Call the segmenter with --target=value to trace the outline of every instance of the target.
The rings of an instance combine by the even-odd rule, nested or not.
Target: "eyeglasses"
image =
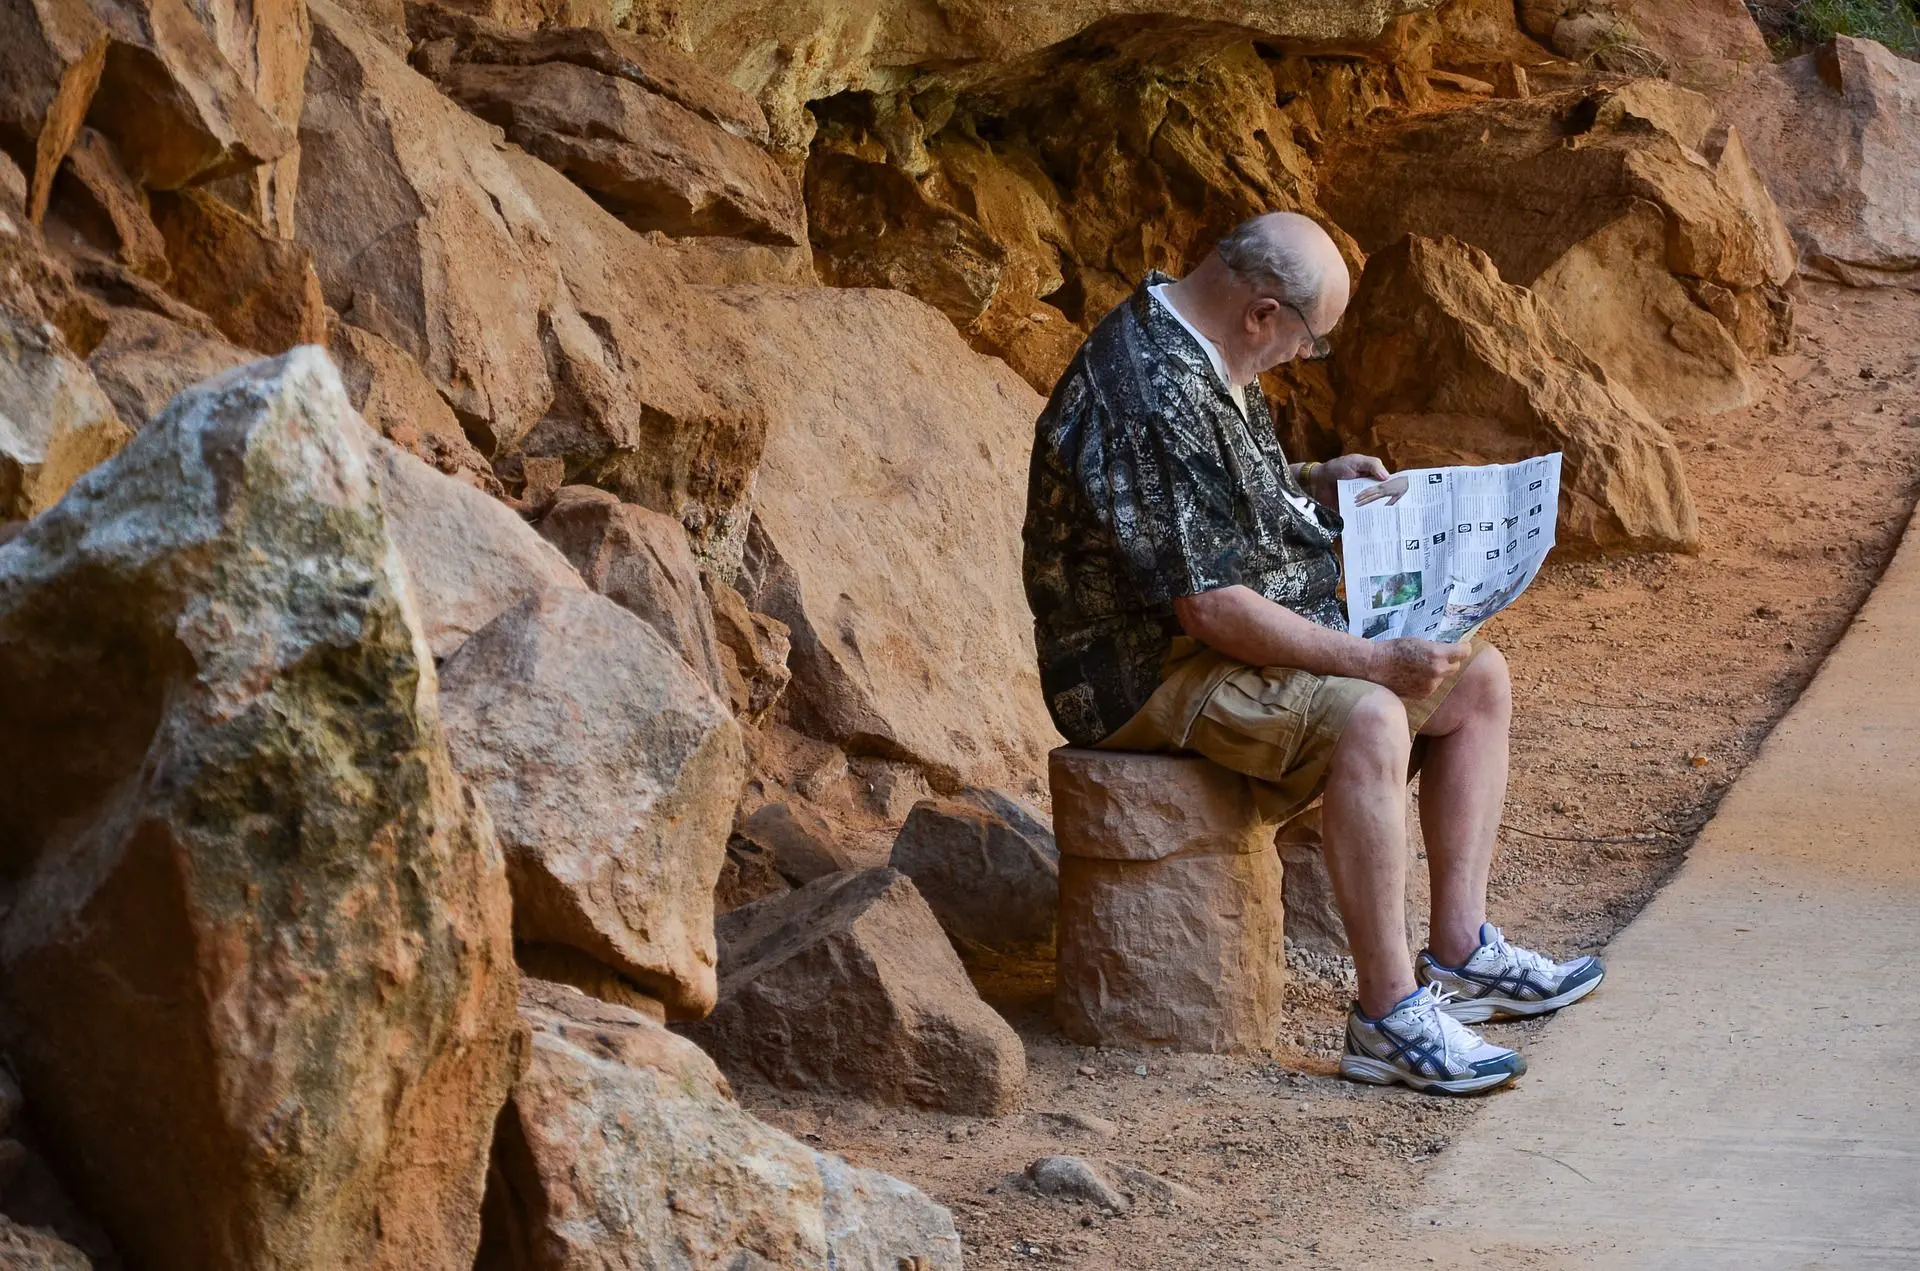
[[[1296,305],[1280,299],[1278,302],[1296,314],[1312,341],[1310,352],[1303,360],[1312,361],[1324,360],[1330,356],[1333,350],[1330,340],[1327,336],[1315,334],[1310,323],[1302,311]]]

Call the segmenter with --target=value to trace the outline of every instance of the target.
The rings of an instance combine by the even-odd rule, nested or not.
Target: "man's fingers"
[[[1381,460],[1372,456],[1357,456],[1356,461],[1358,469],[1357,475],[1383,481],[1389,478],[1389,471]]]

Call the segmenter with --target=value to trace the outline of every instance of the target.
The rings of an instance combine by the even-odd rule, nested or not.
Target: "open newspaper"
[[[1554,540],[1562,456],[1558,452],[1511,464],[1406,470],[1389,483],[1350,479],[1339,483],[1339,510],[1345,522],[1343,540],[1350,632],[1369,639],[1414,636],[1445,643],[1459,642],[1520,595],[1536,575]],[[1403,479],[1405,491],[1395,500],[1391,494]]]

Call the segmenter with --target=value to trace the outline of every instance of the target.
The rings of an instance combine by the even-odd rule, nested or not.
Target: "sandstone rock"
[[[1511,461],[1557,449],[1563,452],[1560,531],[1565,538],[1607,549],[1691,550],[1699,544],[1698,522],[1677,449],[1668,433],[1571,340],[1552,310],[1525,289],[1504,283],[1487,254],[1453,239],[1408,238],[1372,256],[1343,324],[1344,337],[1334,364],[1338,425],[1351,446],[1384,457],[1393,468]]]
[[[504,129],[510,138],[593,193],[598,201],[632,228],[681,235],[719,235],[792,246],[804,241],[803,214],[796,185],[765,151],[676,103],[621,78],[569,62],[550,61],[527,66],[457,63],[438,79],[443,89],[469,110]]]
[[[1789,281],[1794,263],[1755,212],[1755,192],[1738,171],[1719,172],[1698,150],[1714,114],[1707,100],[1655,80],[1493,102],[1408,119],[1336,150],[1321,172],[1321,196],[1337,220],[1372,254],[1405,235],[1453,236],[1488,252],[1505,281],[1531,289],[1553,308],[1566,332],[1660,420],[1714,412],[1745,405],[1756,391],[1751,361],[1783,347],[1790,330]]]
[[[298,344],[326,344],[328,339],[326,306],[308,247],[270,235],[206,193],[192,190],[155,195],[152,208],[172,267],[171,291],[210,317],[224,336],[238,345],[267,353],[279,353]]]
[[[705,289],[680,286],[671,262],[650,252],[643,241],[553,168],[527,155],[511,154],[512,169],[550,226],[554,266],[564,281],[566,305],[549,319],[553,356],[565,366],[554,408],[519,448],[525,456],[557,456],[565,464],[566,480],[592,484],[681,521],[703,566],[731,578],[738,569],[772,404],[781,402],[797,368],[764,363],[767,334]]]
[[[50,238],[88,245],[118,259],[137,274],[165,283],[170,273],[166,242],[152,218],[145,194],[124,169],[111,143],[94,129],[81,128],[55,181],[55,192],[46,229]]]
[[[334,325],[329,351],[339,369],[351,400],[366,422],[399,447],[436,470],[492,495],[504,493],[490,466],[468,440],[451,408],[412,358],[390,342],[362,328],[342,323]]]
[[[853,861],[837,841],[832,827],[820,815],[803,805],[775,802],[761,806],[745,819],[736,837],[766,853],[775,870],[793,887],[800,887],[824,876],[853,868]]]
[[[628,977],[679,1016],[703,1016],[715,998],[712,896],[745,770],[739,729],[723,706],[647,623],[605,598],[576,590],[553,590],[529,598],[476,633],[441,667],[442,706],[456,767],[487,805],[506,856],[518,940],[576,948]]]
[[[300,239],[311,247],[327,302],[348,322],[382,336],[415,358],[461,416],[484,424],[497,445],[511,445],[545,414],[554,392],[540,343],[541,314],[552,307],[553,278],[540,250],[538,215],[493,146],[489,128],[467,116],[327,0],[310,5],[315,27],[300,130],[301,174],[295,213]]]
[[[1053,732],[1039,690],[1018,561],[1032,423],[1043,403],[1005,366],[971,352],[937,312],[898,292],[728,290],[718,294],[760,338],[744,352],[740,374],[775,418],[758,475],[748,567],[740,587],[754,609],[788,624],[793,678],[783,706],[800,729],[850,749],[919,765],[938,788],[974,785],[1032,793]]]
[[[201,0],[203,17],[221,51],[264,112],[290,137],[296,136],[304,102],[304,83],[311,42],[311,25],[305,0]],[[281,155],[218,184],[219,194],[274,238],[291,239],[295,236],[295,197],[300,160],[297,144]]]
[[[87,117],[90,124],[110,138],[135,181],[151,189],[173,189],[239,174],[285,154],[293,145],[293,134],[270,115],[221,50],[209,22],[183,0],[98,0],[93,9],[112,37]],[[304,49],[291,50],[287,60],[297,65]]]
[[[299,350],[195,388],[0,551],[0,679],[12,687],[0,730],[0,860],[17,887],[0,939],[0,1034],[58,1162],[128,1261],[155,1268],[463,1266],[473,1258],[490,1128],[515,1073],[516,1032],[506,879],[486,818],[455,778],[436,713],[434,677],[383,517],[365,439],[331,367],[315,350]]]
[[[1026,1076],[1025,1054],[1017,1034],[979,998],[926,904],[903,875],[885,868],[828,875],[788,895],[772,897],[726,914],[716,922],[721,968],[720,1000],[711,1017],[687,1031],[727,1069],[778,1085],[970,1113],[991,1114],[1011,1106]]]
[[[124,422],[135,430],[143,429],[182,389],[248,362],[252,355],[210,332],[187,326],[145,308],[123,307],[111,308],[106,332],[87,359],[90,370]]]
[[[579,1271],[609,1267],[774,1267],[796,1271],[892,1271],[910,1265],[933,1271],[959,1271],[961,1244],[948,1211],[896,1180],[814,1151],[750,1116],[731,1101],[721,1075],[696,1047],[636,1014],[556,986],[528,981],[520,1010],[533,1031],[531,1063],[501,1120],[479,1271]]]
[[[30,184],[23,202],[28,219],[37,224],[47,209],[54,177],[85,118],[105,62],[108,44],[107,31],[86,0],[28,0],[0,9],[0,68],[0,146],[13,153]]]
[[[840,92],[891,89],[913,68],[1006,65],[1065,41],[1108,18],[1114,26],[1132,25],[1165,40],[1170,29],[1222,23],[1275,40],[1332,41],[1371,40],[1395,15],[1435,6],[1425,0],[1261,0],[1235,4],[1222,0],[1160,0],[1150,5],[1102,0],[1073,0],[1051,5],[1004,5],[981,0],[915,0],[860,9],[857,20],[836,0],[801,0],[775,8],[742,0],[720,0],[692,7],[665,0],[637,0],[619,23],[690,49],[711,71],[754,94],[766,109],[776,145],[793,151],[804,147],[813,132],[807,104]],[[1157,22],[1124,23],[1133,15],[1151,15]],[[550,25],[528,13],[522,20],[527,26]]]
[[[737,568],[748,499],[765,429],[765,411],[735,375],[745,337],[725,310],[680,283],[676,268],[553,168],[497,141],[498,131],[463,111],[329,0],[314,0],[315,36],[301,131],[300,238],[312,246],[325,297],[344,322],[377,333],[412,357],[456,412],[467,434],[518,492],[527,459],[560,459],[563,481],[596,485],[681,520],[702,560],[729,574]]]
[[[894,843],[888,865],[910,877],[963,957],[979,949],[1014,957],[1052,957],[1059,899],[1059,855],[1051,832],[1016,804],[987,790],[970,799],[925,800],[913,808]]]
[[[772,852],[739,835],[729,837],[726,854],[714,894],[714,911],[716,915],[724,914],[770,896],[783,895],[792,889],[776,869]]]
[[[1055,1014],[1067,1035],[1078,1043],[1218,1052],[1259,1052],[1274,1043],[1286,980],[1280,867],[1272,847],[1276,827],[1248,779],[1198,758],[1063,749],[1054,752],[1050,766],[1055,828],[1060,850],[1060,902]]]
[[[85,365],[71,355],[60,336],[49,326],[0,309],[0,520],[33,518],[53,505],[79,476],[118,451],[132,435]]]
[[[48,1232],[15,1223],[4,1215],[0,1215],[0,1267],[10,1271],[93,1271],[93,1262],[80,1251]]]
[[[469,4],[470,13],[409,1],[404,9],[410,37],[424,48],[444,45],[448,66],[459,62],[511,66],[531,66],[546,63],[572,64],[618,78],[675,103],[735,135],[763,144],[769,139],[765,114],[752,97],[706,69],[678,47],[626,31],[598,28],[585,23],[558,23],[539,30],[516,29],[477,15],[480,7]]]
[[[720,668],[731,707],[747,726],[755,727],[767,718],[792,678],[787,664],[790,648],[789,630],[786,624],[766,614],[754,612],[737,590],[707,574],[701,578],[708,596],[719,653]]]
[[[1793,229],[1805,273],[1853,285],[1894,285],[1920,289],[1920,65],[1897,57],[1875,42],[1841,36],[1814,52],[1756,72],[1726,105],[1726,116],[1742,134],[1756,166]]]
[[[1029,1165],[1026,1174],[1035,1189],[1046,1196],[1089,1203],[1117,1214],[1123,1214],[1131,1210],[1131,1201],[1099,1172],[1091,1163],[1077,1156],[1055,1155],[1039,1158]]]
[[[1241,218],[1275,208],[1317,213],[1310,153],[1320,127],[1310,95],[1283,84],[1243,31],[1222,27],[1180,30],[1122,23],[1102,26],[1028,62],[974,80],[933,78],[893,93],[838,99],[819,108],[824,127],[808,159],[809,227],[821,276],[832,283],[904,289],[941,309],[980,350],[1003,357],[1039,391],[1048,392],[1085,335],[1149,268],[1185,269]]]
[[[1638,73],[1663,73],[1686,87],[1708,92],[1727,89],[1752,70],[1770,63],[1765,40],[1746,5],[1736,0],[1524,0],[1518,7],[1524,28],[1569,57],[1593,60],[1609,69]],[[1630,60],[1636,50],[1642,60]]]
[[[403,558],[425,638],[435,659],[448,658],[473,634],[525,600],[553,590],[585,592],[585,585],[563,556],[506,506],[464,482],[449,478],[391,445],[376,447],[375,461],[380,493],[394,541]]]
[[[1340,914],[1323,853],[1321,808],[1317,804],[1283,826],[1275,842],[1282,866],[1285,913],[1284,934],[1288,943],[1321,954],[1337,956],[1350,952],[1344,922]]]
[[[607,965],[572,947],[549,943],[516,942],[515,957],[523,976],[569,986],[592,997],[638,1013],[656,1023],[664,1023],[667,1017],[665,1004]]]
[[[538,532],[564,554],[590,587],[646,621],[715,693],[726,693],[711,611],[685,532],[675,519],[636,505],[622,504],[615,495],[589,487],[565,487],[538,524]]]

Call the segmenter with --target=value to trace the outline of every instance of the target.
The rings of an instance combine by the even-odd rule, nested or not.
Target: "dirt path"
[[[1920,934],[1920,662],[1913,635],[1920,622],[1920,526],[1916,526],[1851,629],[1736,786],[1671,883],[1609,947],[1610,979],[1591,1004],[1558,1021],[1533,1049],[1531,1077],[1490,1105],[1442,1160],[1412,1221],[1423,1249],[1446,1248],[1439,1265],[1770,1271],[1811,1267],[1910,1268],[1920,1264],[1920,1099],[1912,1075],[1920,1038],[1910,978]]]
[[[1601,947],[1647,903],[1861,604],[1907,523],[1920,466],[1920,295],[1812,286],[1802,301],[1799,350],[1766,370],[1767,393],[1754,407],[1677,427],[1708,542],[1698,556],[1558,562],[1492,633],[1513,664],[1518,692],[1512,795],[1493,884],[1494,917],[1518,940],[1565,954]],[[1046,977],[988,986],[1027,1041],[1032,1077],[1020,1112],[982,1120],[870,1107],[746,1087],[739,1094],[759,1114],[830,1149],[915,1182],[955,1209],[972,1269],[1048,1266],[1117,1271],[1372,1265],[1368,1250],[1401,1235],[1434,1166],[1496,1101],[1446,1102],[1345,1084],[1332,1076],[1346,994],[1337,983],[1297,971],[1284,1046],[1269,1060],[1095,1051],[1067,1044],[1046,1021]],[[1144,1202],[1123,1218],[1032,1195],[1017,1183],[1027,1162],[1054,1151],[1108,1157],[1147,1169],[1192,1189],[1184,1202]],[[1500,1040],[1532,1050],[1554,1026],[1550,1023],[1491,1029]]]

